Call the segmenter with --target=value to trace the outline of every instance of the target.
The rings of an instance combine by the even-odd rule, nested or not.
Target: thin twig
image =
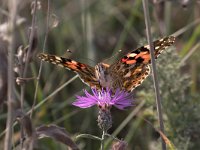
[[[78,75],[75,76],[62,85],[53,92],[39,103],[35,106],[34,106],[33,110],[34,108],[34,110],[39,108],[41,106],[56,94],[60,91],[66,86],[73,81],[78,78]],[[32,112],[32,108],[31,110],[26,113],[29,114]]]
[[[23,78],[25,78],[27,73],[28,67],[29,57],[32,50],[33,40],[35,32],[36,15],[37,1],[37,0],[34,1],[33,14],[31,15],[33,15],[32,19],[31,30],[29,38],[29,45],[27,53],[26,60],[25,58],[24,70],[22,68],[20,75]],[[24,102],[25,88],[26,84],[22,84],[20,87],[20,101],[21,109],[23,112],[24,108],[23,108],[24,106]],[[23,149],[24,135],[23,128],[21,125],[20,129],[21,128],[20,132],[21,136],[20,144],[22,150]]]
[[[76,141],[80,138],[86,138],[90,139],[97,140],[101,141],[102,139],[96,136],[89,134],[78,134],[80,135],[76,136]]]
[[[8,3],[10,17],[9,20],[9,33],[10,39],[8,49],[8,83],[8,96],[7,105],[8,109],[7,116],[7,122],[6,126],[7,130],[5,137],[4,150],[10,150],[12,146],[12,128],[14,116],[14,79],[13,65],[14,55],[15,37],[16,16],[17,12],[17,1],[9,0]]]
[[[34,105],[34,110],[38,109],[40,107],[44,104],[51,98],[54,96],[65,87],[75,80],[76,79],[78,78],[78,75],[75,76],[62,85],[53,92],[48,96],[45,98],[39,103],[35,106]],[[2,132],[0,134],[0,138],[7,132],[8,128],[7,128]],[[26,113],[28,116],[30,114],[32,110],[31,110]],[[14,126],[18,123],[15,122],[13,126]]]
[[[33,104],[31,109],[30,118],[32,118],[32,116],[36,102],[37,92],[38,94],[39,80],[41,75],[42,69],[42,61],[40,61],[40,65],[37,79],[38,79],[36,82],[35,92],[34,95]],[[49,24],[50,10],[50,1],[48,0],[47,16],[46,23],[46,28],[45,37],[43,45],[43,50],[42,50],[44,53],[46,45],[48,36],[49,28]]]
[[[177,37],[181,35],[186,32],[186,31],[199,24],[200,23],[200,19],[196,19],[196,20],[189,24],[178,30],[174,33],[173,32],[172,36]]]
[[[188,60],[195,51],[199,49],[200,45],[200,43],[198,43],[184,56],[186,57],[183,57],[179,64],[180,67]]]
[[[35,32],[36,16],[37,0],[35,0],[34,3],[33,12],[32,17],[33,15],[32,19],[31,30],[29,40],[29,45],[26,58],[25,62],[24,66],[25,64],[24,69],[22,74],[22,78],[25,78],[27,73],[28,67],[28,61],[33,45],[32,47],[33,43],[33,40]],[[23,112],[24,100],[25,88],[25,84],[21,85],[21,108]]]
[[[101,148],[99,149],[104,150],[104,144],[105,140],[104,142],[105,138],[105,131],[103,130],[101,141]]]
[[[156,102],[158,115],[160,127],[160,131],[161,130],[163,134],[164,132],[164,126],[162,114],[161,99],[161,97],[159,93],[159,88],[157,75],[156,68],[154,52],[154,48],[151,35],[150,27],[151,27],[149,14],[148,1],[149,0],[145,0],[141,1],[143,2],[143,7],[145,19],[145,23],[146,27],[147,37],[148,43],[150,46],[151,61],[152,67],[152,72],[154,85],[156,97]],[[166,145],[163,139],[162,140],[162,150],[166,150]]]
[[[107,136],[113,139],[113,140],[120,141],[122,141],[116,137],[113,136],[113,135],[106,133],[105,132],[105,136]]]

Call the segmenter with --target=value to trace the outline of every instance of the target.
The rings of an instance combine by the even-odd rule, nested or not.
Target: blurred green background
[[[200,88],[200,55],[199,51],[200,31],[200,1],[187,0],[150,0],[149,3],[151,22],[151,29],[153,38],[158,39],[172,34],[176,32],[177,36],[174,46],[168,49],[158,58],[157,63],[159,78],[159,84],[162,98],[163,112],[166,135],[176,148],[182,150],[200,150],[200,96],[199,92]],[[49,29],[45,52],[74,59],[80,62],[87,63],[94,66],[101,61],[112,63],[118,58],[139,46],[147,44],[143,8],[141,0],[56,0],[50,0],[50,8]],[[118,139],[124,139],[128,144],[128,149],[133,150],[157,150],[161,149],[160,142],[160,137],[154,128],[159,128],[158,121],[152,76],[150,75],[141,86],[136,88],[133,92],[135,101],[135,106],[124,111],[118,110],[112,107],[113,123],[112,127],[108,132],[111,134],[116,132]],[[70,133],[73,139],[77,134],[86,133],[101,136],[101,131],[97,125],[97,119],[98,111],[96,107],[85,109],[76,108],[70,104],[75,100],[75,95],[80,95],[83,93],[82,89],[90,89],[77,78],[65,86],[64,88],[54,95],[49,97],[42,105],[35,110],[32,121],[35,127],[45,124],[56,124],[64,128]],[[62,85],[75,76],[75,73],[48,63],[43,63],[42,74],[40,80],[36,103],[39,104]],[[31,12],[31,1],[26,1],[19,6],[18,15],[26,21],[17,27],[17,36],[16,49],[21,45],[27,46],[32,17]],[[42,52],[45,36],[47,11],[48,5],[47,1],[39,1],[41,8],[37,10],[36,17],[37,36],[36,34],[37,43],[36,54]],[[36,81],[29,81],[26,85],[24,107],[26,111],[30,110],[32,106],[36,83]],[[50,139],[44,139],[39,141],[37,149],[45,150],[50,149],[66,149],[66,146]],[[92,150],[100,148],[100,141],[80,138],[77,143],[81,149]],[[40,60],[34,55],[31,62],[28,67],[28,72],[27,77],[36,77],[38,73]],[[6,125],[6,104],[1,106],[0,115],[0,130],[2,133]],[[1,25],[6,21],[6,14],[0,13]],[[20,87],[16,85],[16,95],[18,102],[20,98]],[[132,114],[131,119],[121,128],[119,128],[123,121]],[[1,10],[7,10],[6,1],[2,1]],[[18,125],[15,129],[15,138],[19,139]],[[2,148],[3,142],[3,137],[1,137],[0,144]],[[151,125],[144,120],[151,121]],[[72,52],[67,52],[68,48]],[[123,51],[118,53],[119,49]],[[106,59],[116,55],[110,59]]]

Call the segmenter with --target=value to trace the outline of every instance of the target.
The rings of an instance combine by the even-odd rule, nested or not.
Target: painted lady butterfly
[[[38,56],[41,60],[49,62],[73,71],[77,73],[82,81],[87,84],[91,87],[95,87],[98,89],[104,88],[106,87],[110,88],[114,90],[118,88],[122,89],[120,90],[125,90],[129,92],[133,90],[136,87],[140,85],[143,81],[150,73],[150,66],[149,68],[150,60],[150,56],[149,45],[147,45],[136,49],[132,51],[123,57],[115,63],[114,63],[110,65],[103,63],[99,63],[94,67],[89,66],[89,65],[78,62],[71,59],[61,57],[53,55],[41,53]],[[157,40],[153,42],[155,50],[155,58],[157,58],[161,52],[171,45],[175,42],[175,37],[171,36],[170,36],[159,40]]]

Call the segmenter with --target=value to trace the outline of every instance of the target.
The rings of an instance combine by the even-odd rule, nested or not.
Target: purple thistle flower
[[[81,108],[86,108],[91,107],[95,105],[97,105],[102,109],[107,109],[113,106],[114,106],[117,108],[122,110],[127,107],[132,106],[133,106],[132,102],[132,98],[130,93],[124,91],[120,91],[118,88],[113,94],[111,90],[107,88],[108,89],[103,89],[100,91],[95,90],[97,89],[92,89],[92,94],[89,94],[86,90],[84,91],[86,96],[77,96],[76,95],[77,99],[76,101],[72,103],[73,105]]]

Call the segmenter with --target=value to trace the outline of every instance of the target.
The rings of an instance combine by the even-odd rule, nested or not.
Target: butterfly
[[[150,64],[151,60],[150,53],[150,46],[146,45],[136,49],[130,52],[114,63],[110,65],[102,62],[98,63],[95,67],[93,67],[87,64],[81,63],[71,59],[49,54],[41,53],[38,56],[41,60],[49,62],[73,71],[77,73],[82,81],[88,85],[92,88],[95,88],[100,90],[103,88],[108,88],[114,90],[118,89],[123,90],[130,92],[142,83],[147,77],[150,73]],[[156,60],[160,53],[175,42],[175,37],[169,36],[164,38],[157,40],[153,42],[155,58]]]

